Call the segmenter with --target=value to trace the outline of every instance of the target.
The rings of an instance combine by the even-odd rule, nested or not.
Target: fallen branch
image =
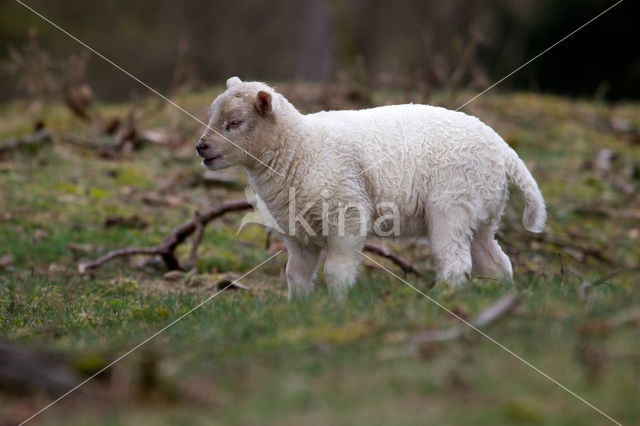
[[[480,313],[478,316],[469,322],[474,328],[483,328],[490,325],[514,310],[521,300],[516,293],[508,293],[488,308]],[[444,330],[439,330],[423,332],[414,338],[414,342],[418,344],[445,341],[457,339],[472,329],[467,323]]]
[[[197,249],[201,242],[204,229],[209,222],[230,212],[242,211],[252,209],[252,204],[245,200],[236,200],[227,202],[211,208],[202,213],[196,212],[193,218],[178,227],[161,243],[155,247],[145,248],[124,248],[113,250],[94,260],[83,262],[78,265],[78,271],[82,274],[98,268],[107,263],[117,258],[137,255],[160,256],[168,270],[179,270],[183,269],[175,254],[176,248],[190,236],[195,233],[192,243],[190,253],[187,264],[190,268],[194,266],[197,259]],[[419,276],[420,274],[412,265],[386,248],[367,243],[364,250],[388,259],[395,263],[406,273],[411,273]]]
[[[574,250],[580,253],[585,257],[591,257],[609,266],[616,266],[615,262],[602,252],[602,250],[591,247],[580,245],[580,244],[562,240],[549,236],[545,236],[541,234],[533,235],[533,239],[537,240],[537,241],[550,244],[564,250],[569,249]]]
[[[93,261],[83,262],[78,265],[78,269],[81,274],[83,274],[93,269],[95,269],[110,261],[119,257],[122,257],[138,255],[148,255],[152,256],[157,255],[161,255],[161,251],[160,246],[152,248],[125,248],[113,250]]]
[[[0,155],[18,149],[29,149],[46,145],[52,141],[52,134],[42,126],[38,126],[34,132],[27,136],[20,138],[11,139],[0,145]]]
[[[79,264],[78,269],[81,274],[97,268],[110,261],[116,258],[135,255],[160,255],[169,270],[177,270],[182,269],[178,260],[175,254],[176,247],[188,238],[198,227],[195,220],[192,219],[184,223],[177,228],[161,243],[155,247],[147,248],[127,248],[114,250],[93,261],[83,262]],[[247,201],[241,200],[227,202],[211,208],[200,215],[200,221],[203,227],[211,221],[229,212],[236,211],[249,210],[253,206]]]
[[[124,118],[99,119],[95,119],[89,135],[85,137],[80,136],[69,133],[63,133],[56,135],[56,140],[78,148],[95,151],[100,156],[106,158],[117,158],[123,154],[140,148],[148,142],[159,143],[164,143],[168,139],[168,135],[163,135],[157,131],[143,131],[139,129],[135,116],[135,112],[133,108]]]
[[[200,214],[197,210],[194,214],[194,218],[193,220],[196,226],[195,230],[195,234],[193,238],[192,243],[190,254],[188,262],[188,268],[193,268],[197,261],[197,250],[202,240],[203,235],[204,231],[204,225]]]
[[[618,266],[616,262],[604,253],[603,249],[593,247],[579,243],[575,237],[572,241],[558,238],[548,233],[534,234],[525,233],[520,229],[516,227],[510,227],[505,231],[499,232],[499,238],[503,241],[507,241],[503,234],[509,234],[517,237],[523,241],[532,240],[544,244],[548,244],[556,247],[566,252],[579,261],[583,261],[590,257],[608,266]],[[578,254],[579,257],[574,256],[572,253]]]
[[[93,142],[84,138],[71,134],[59,134],[57,137],[57,141],[62,142],[77,148],[94,151],[97,152],[100,157],[105,158],[116,158],[119,154],[121,148],[120,143],[110,136],[106,135],[101,135],[94,138],[102,141],[100,142]]]
[[[417,271],[415,267],[395,254],[385,247],[375,245],[367,243],[365,245],[364,250],[388,259],[395,263],[397,265],[406,273],[410,273],[419,276],[421,275],[419,271]]]

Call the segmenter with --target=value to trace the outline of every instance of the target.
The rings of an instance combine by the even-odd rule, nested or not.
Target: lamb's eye
[[[226,131],[229,131],[238,127],[242,124],[243,121],[241,120],[235,120],[227,123],[226,127]]]

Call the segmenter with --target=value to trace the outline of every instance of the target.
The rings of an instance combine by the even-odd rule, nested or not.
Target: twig
[[[97,268],[110,261],[116,258],[141,254],[153,256],[157,255],[161,256],[166,266],[170,270],[182,269],[178,260],[175,255],[175,251],[176,247],[189,237],[192,233],[196,231],[197,225],[193,219],[184,223],[178,227],[161,243],[155,247],[147,248],[127,248],[114,250],[92,261],[83,262],[79,264],[78,269],[81,274]],[[211,221],[229,212],[246,210],[252,208],[251,204],[244,200],[238,200],[234,201],[226,202],[211,208],[200,215],[200,219],[203,227]]]
[[[508,293],[488,308],[479,314],[472,322],[475,327],[482,328],[487,326],[509,313],[517,306],[520,300],[516,293]]]
[[[17,149],[40,146],[50,143],[52,140],[51,133],[43,127],[39,127],[31,134],[24,137],[11,139],[0,145],[0,155],[11,151]]]
[[[196,226],[195,230],[195,234],[193,238],[192,243],[191,249],[187,265],[188,265],[188,269],[192,268],[196,265],[197,259],[197,250],[202,240],[204,229],[205,228],[201,217],[199,212],[195,211],[193,220]]]
[[[56,136],[57,141],[66,143],[75,147],[96,151],[100,156],[108,158],[116,158],[129,150],[135,150],[140,148],[148,141],[158,141],[158,135],[148,131],[147,132],[139,130],[135,117],[135,108],[134,106],[123,119],[117,118],[107,119],[96,119],[90,136],[82,137],[68,133],[61,133]]]
[[[578,295],[581,299],[585,298],[587,293],[587,289],[598,286],[606,282],[612,278],[622,273],[624,273],[640,271],[640,266],[629,268],[620,268],[612,272],[601,277],[593,282],[588,281],[584,280],[578,289]]]
[[[574,240],[573,242],[557,238],[547,234],[536,234],[532,235],[521,231],[518,229],[514,228],[509,230],[510,233],[520,236],[522,240],[533,240],[538,242],[552,245],[568,252],[572,250],[580,253],[583,259],[590,257],[600,262],[609,266],[617,266],[616,262],[609,257],[600,249],[580,244]],[[502,233],[499,233],[500,237],[504,241]]]
[[[420,272],[415,269],[415,267],[395,254],[385,247],[375,245],[369,243],[365,244],[364,250],[388,259],[390,260],[400,267],[405,273],[409,273],[414,274],[417,276],[421,276]]]
[[[106,158],[112,158],[117,157],[119,148],[120,149],[118,141],[110,136],[104,135],[99,136],[102,141],[101,143],[93,142],[72,134],[58,134],[56,140],[78,148],[95,151],[97,152],[99,156]]]
[[[175,254],[176,247],[186,240],[189,236],[195,232],[187,265],[192,268],[197,259],[197,249],[201,242],[204,229],[209,222],[230,212],[242,211],[254,208],[247,200],[236,200],[223,203],[207,210],[203,213],[195,212],[194,218],[177,227],[164,241],[155,247],[143,248],[122,248],[111,251],[92,261],[81,262],[78,266],[78,271],[82,274],[98,268],[107,263],[117,258],[138,255],[161,256],[168,270],[182,270],[181,265]],[[386,248],[367,243],[364,250],[386,258],[398,265],[406,273],[412,273],[420,277],[419,272],[409,263]]]
[[[83,262],[78,265],[78,269],[81,274],[83,274],[108,262],[119,257],[139,255],[159,255],[161,254],[157,246],[153,248],[124,248],[113,250],[93,261]]]
[[[561,240],[549,236],[539,234],[532,237],[540,242],[547,243],[563,249],[572,249],[581,252],[586,257],[591,257],[607,265],[612,266],[616,263],[596,248],[584,246],[579,244]]]
[[[272,231],[269,229],[267,229],[267,232],[265,242],[265,250],[269,251],[271,244],[271,237]]]
[[[488,326],[495,322],[507,314],[513,311],[520,301],[520,299],[517,294],[512,292],[505,295],[488,308],[480,313],[477,317],[470,321],[470,324],[477,328],[483,328]],[[424,332],[414,338],[414,342],[419,344],[424,343],[437,342],[451,340],[458,338],[471,329],[466,325],[460,325],[449,329]]]

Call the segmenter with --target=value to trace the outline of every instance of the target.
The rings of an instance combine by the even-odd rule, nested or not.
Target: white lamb
[[[494,238],[508,195],[508,183],[513,181],[525,195],[523,226],[531,232],[542,232],[546,218],[545,204],[538,186],[523,162],[496,132],[476,118],[463,113],[426,105],[395,105],[355,111],[332,111],[303,115],[282,95],[261,82],[244,82],[235,76],[227,81],[227,90],[216,98],[210,108],[208,126],[196,147],[205,167],[216,170],[239,164],[245,167],[252,187],[261,200],[259,209],[273,217],[273,226],[283,235],[288,251],[286,274],[290,298],[310,294],[320,258],[324,252],[324,275],[329,292],[343,298],[356,279],[366,238],[373,235],[381,236],[428,237],[438,278],[454,285],[464,283],[472,271],[482,276],[508,280],[512,279],[511,263]]]

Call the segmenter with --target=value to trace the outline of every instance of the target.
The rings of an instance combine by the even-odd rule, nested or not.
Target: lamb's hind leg
[[[496,226],[492,224],[490,225],[484,225],[479,228],[474,235],[471,246],[473,265],[473,272],[477,275],[489,278],[512,281],[513,277],[511,262],[494,238]]]
[[[452,211],[442,212],[432,211],[429,219],[428,232],[431,250],[435,260],[438,279],[446,281],[450,284],[456,286],[464,284],[471,273],[472,263],[470,243],[472,232],[468,215],[461,209],[453,209]]]

